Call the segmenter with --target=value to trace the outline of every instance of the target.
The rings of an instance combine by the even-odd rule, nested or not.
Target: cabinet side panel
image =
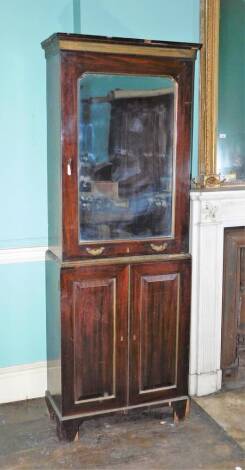
[[[60,268],[58,264],[51,259],[46,259],[46,318],[47,340],[47,378],[48,390],[51,394],[59,407],[61,402],[61,333],[60,310]]]
[[[60,100],[60,58],[58,54],[47,57],[47,146],[48,160],[47,164],[48,180],[48,231],[49,249],[60,257],[61,255],[61,246],[62,240],[61,236],[62,230],[62,215],[61,180],[62,176],[61,171],[61,123]]]

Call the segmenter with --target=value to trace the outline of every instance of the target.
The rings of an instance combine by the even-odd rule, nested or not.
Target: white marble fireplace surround
[[[200,396],[216,392],[221,388],[222,372],[220,368],[221,348],[222,293],[223,269],[223,252],[224,228],[228,227],[245,226],[245,189],[228,190],[191,191],[190,249],[192,256],[192,289],[191,322],[189,394]]]

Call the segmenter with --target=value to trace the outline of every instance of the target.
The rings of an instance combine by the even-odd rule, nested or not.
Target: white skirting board
[[[41,397],[43,397],[47,388],[47,363],[46,362],[39,362],[30,364],[0,368],[0,403],[5,403]]]

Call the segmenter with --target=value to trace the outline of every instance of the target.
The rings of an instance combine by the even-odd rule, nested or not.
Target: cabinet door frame
[[[61,271],[61,291],[62,295],[61,299],[62,341],[62,408],[63,414],[83,413],[98,412],[114,408],[125,407],[127,403],[128,383],[128,270],[128,266],[114,266],[110,266],[75,268],[63,268]],[[109,396],[102,396],[89,399],[76,399],[76,361],[75,354],[77,347],[75,340],[76,336],[75,307],[74,292],[79,284],[83,287],[103,287],[107,288],[111,286],[114,293],[111,307],[113,311],[114,321],[113,350],[115,355],[114,358],[113,373],[114,377],[113,393]]]
[[[190,288],[191,260],[184,260],[182,261],[173,261],[154,263],[140,264],[132,266],[131,280],[132,284],[131,301],[130,328],[130,343],[129,362],[130,366],[129,375],[129,405],[137,405],[154,401],[182,396],[186,396],[188,392],[189,343],[190,325]],[[143,301],[143,284],[144,276],[153,279],[162,278],[161,281],[168,280],[173,281],[175,276],[177,281],[178,291],[176,318],[177,323],[176,336],[177,339],[176,344],[175,383],[168,386],[163,386],[154,388],[147,391],[147,389],[142,392],[141,387],[142,378],[141,359],[141,337],[140,320],[143,309],[147,307]]]
[[[98,257],[105,258],[134,255],[151,255],[162,250],[165,254],[178,253],[187,253],[189,242],[189,203],[191,127],[193,92],[194,60],[178,57],[148,57],[125,54],[104,54],[96,52],[70,51],[60,51],[61,65],[61,109],[62,159],[62,209],[63,243],[63,259],[90,258]],[[177,97],[176,150],[174,187],[172,203],[174,207],[173,228],[173,233],[171,237],[160,237],[138,240],[109,241],[107,242],[99,241],[79,243],[78,190],[78,124],[78,80],[86,72],[99,73],[109,73],[156,76],[170,76],[176,81],[178,90]]]

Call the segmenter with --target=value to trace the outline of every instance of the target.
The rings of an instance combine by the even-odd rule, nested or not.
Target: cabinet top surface
[[[47,55],[56,53],[62,50],[113,53],[142,55],[167,56],[184,58],[195,59],[197,50],[201,48],[201,45],[197,43],[173,42],[156,40],[108,37],[100,36],[75,34],[59,33],[55,33],[41,43],[42,47],[45,51]]]

